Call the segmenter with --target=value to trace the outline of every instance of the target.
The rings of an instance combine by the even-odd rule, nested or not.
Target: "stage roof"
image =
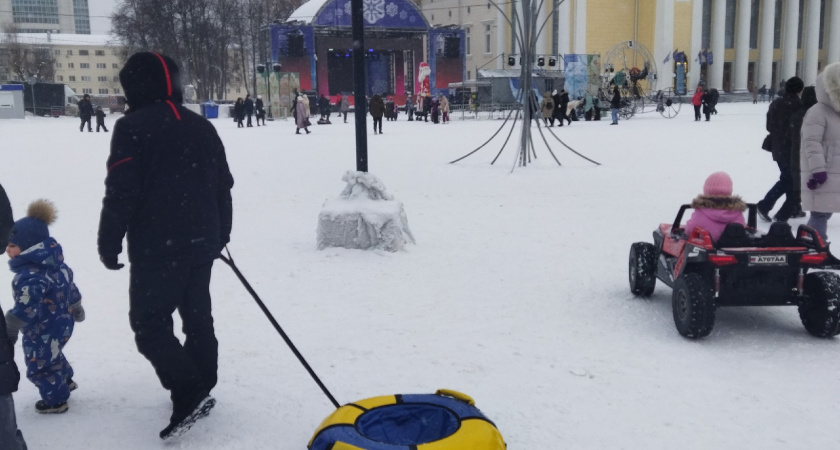
[[[366,28],[413,29],[428,29],[429,25],[422,13],[411,0],[369,0],[364,2],[364,10],[363,14]],[[288,17],[287,23],[296,22],[308,25],[334,27],[351,27],[351,13],[350,0],[310,0],[302,5]]]

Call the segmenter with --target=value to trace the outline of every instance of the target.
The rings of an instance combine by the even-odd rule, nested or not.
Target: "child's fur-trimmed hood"
[[[816,87],[817,97],[819,101],[828,105],[836,112],[840,115],[840,62],[836,62],[825,67],[822,74],[817,79]]]
[[[740,196],[732,196],[724,197],[699,195],[691,202],[691,207],[695,209],[704,208],[726,210],[745,211],[747,207],[746,203],[742,200]]]

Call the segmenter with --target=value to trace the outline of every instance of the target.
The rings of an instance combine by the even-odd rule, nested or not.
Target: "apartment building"
[[[90,20],[88,0],[0,0],[0,31],[11,32],[10,25],[14,26],[16,33],[44,33],[49,32],[64,34],[90,34]]]

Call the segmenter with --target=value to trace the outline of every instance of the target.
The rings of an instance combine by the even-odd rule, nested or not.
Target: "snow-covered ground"
[[[239,130],[230,119],[213,119],[226,146],[234,178],[234,228],[230,248],[236,262],[322,380],[341,403],[393,393],[430,393],[442,387],[467,392],[499,427],[510,449],[837,448],[840,413],[840,339],[821,340],[810,336],[800,324],[795,307],[722,309],[711,336],[699,341],[684,340],[676,333],[671,312],[671,290],[660,283],[651,299],[633,298],[627,284],[627,254],[632,241],[649,241],[658,223],[672,221],[679,207],[700,193],[705,176],[720,169],[731,173],[737,193],[749,201],[759,200],[779,175],[769,154],[761,149],[767,104],[721,104],[711,122],[694,122],[690,104],[672,121],[650,112],[611,127],[608,120],[552,129],[574,148],[603,164],[599,168],[573,155],[548,136],[563,167],[557,166],[538,137],[536,162],[510,172],[516,154],[511,143],[494,167],[490,165],[506,132],[479,152],[454,166],[446,163],[481,145],[502,122],[454,119],[449,125],[386,120],[383,135],[368,134],[370,169],[404,205],[417,244],[398,254],[337,249],[316,250],[315,233],[320,205],[343,190],[342,173],[355,168],[354,125],[336,120],[329,126],[313,125],[311,135],[295,135],[292,122],[276,121],[265,127]],[[76,118],[0,121],[0,177],[19,219],[31,199],[53,199],[60,213],[50,232],[62,244],[83,295],[88,320],[78,326],[66,350],[79,386],[65,415],[41,416],[34,411],[38,391],[24,378],[15,397],[19,422],[31,449],[303,449],[318,425],[333,409],[226,265],[217,262],[212,282],[216,327],[220,343],[220,372],[216,410],[173,445],[163,444],[156,435],[168,422],[170,402],[147,361],[136,351],[127,318],[128,270],[109,272],[97,261],[96,238],[110,134],[79,132]],[[829,223],[829,236],[840,236],[840,218]],[[0,270],[0,287],[9,285],[12,273]],[[7,310],[12,300],[8,289],[0,301]]]

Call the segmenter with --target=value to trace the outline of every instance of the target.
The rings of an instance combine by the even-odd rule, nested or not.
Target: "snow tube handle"
[[[440,389],[435,392],[436,395],[447,396],[451,397],[468,404],[475,407],[475,402],[473,398],[463,393],[454,390],[444,389]]]

